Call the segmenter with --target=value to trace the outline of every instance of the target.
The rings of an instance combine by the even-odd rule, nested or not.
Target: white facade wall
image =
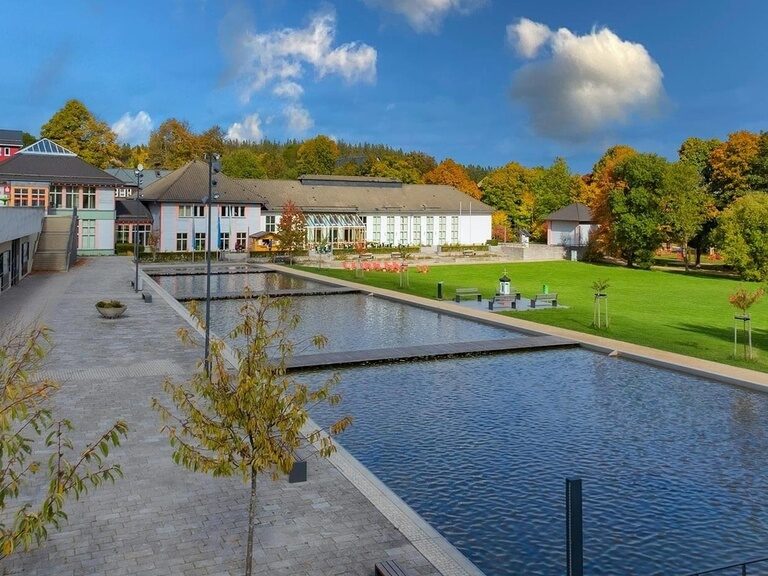
[[[177,251],[177,234],[186,234],[186,251],[193,251],[195,234],[205,233],[208,241],[207,227],[208,223],[207,215],[196,217],[180,216],[179,203],[165,203],[158,206],[154,205],[151,209],[156,230],[159,226],[160,236],[160,251]],[[238,237],[247,242],[248,235],[263,230],[261,226],[261,205],[245,205],[245,216],[221,216],[222,205],[213,204],[212,208],[211,223],[212,250],[218,249],[218,233],[229,234],[228,245],[222,246],[222,250],[234,250]]]
[[[580,224],[576,222],[558,221],[550,221],[547,234],[547,245],[586,245],[592,232],[596,225],[586,224]]]
[[[115,188],[97,188],[96,193],[96,210],[115,210]]]
[[[401,244],[408,245],[483,244],[491,237],[491,214],[441,214],[364,214],[366,222],[366,242],[397,246]]]

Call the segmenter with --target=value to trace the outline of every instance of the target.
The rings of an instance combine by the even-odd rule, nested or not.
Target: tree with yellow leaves
[[[424,182],[427,184],[438,184],[449,185],[454,187],[475,199],[480,199],[482,194],[478,186],[469,176],[465,169],[450,158],[444,160],[436,167],[424,175]]]

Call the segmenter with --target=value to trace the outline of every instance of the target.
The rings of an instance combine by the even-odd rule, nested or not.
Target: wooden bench
[[[403,258],[403,254],[400,252],[393,252],[390,254],[390,258],[393,259],[401,259]]]
[[[458,288],[455,290],[455,294],[454,301],[459,302],[464,297],[475,297],[479,303],[482,299],[482,295],[477,288]]]
[[[557,307],[557,293],[551,293],[549,294],[538,294],[533,298],[531,298],[530,303],[531,307],[535,308],[538,302],[547,303],[554,307]]]
[[[521,299],[521,294],[517,292],[509,295],[496,295],[493,299],[489,300],[488,304],[489,310],[494,310],[495,307],[504,308],[516,309],[516,301]]]
[[[462,255],[465,256],[474,256],[476,255],[476,251],[475,250],[467,249],[468,250],[463,250]]]
[[[389,560],[381,562],[375,564],[375,576],[414,576],[413,572],[402,567],[394,560]]]
[[[359,254],[359,259],[362,260],[372,260],[374,259],[374,255],[371,253],[363,253]]]

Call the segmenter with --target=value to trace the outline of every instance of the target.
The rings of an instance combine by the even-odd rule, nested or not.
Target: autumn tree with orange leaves
[[[480,199],[482,194],[478,186],[469,176],[465,169],[450,158],[443,160],[437,167],[423,175],[425,184],[440,184],[453,186],[475,199]]]

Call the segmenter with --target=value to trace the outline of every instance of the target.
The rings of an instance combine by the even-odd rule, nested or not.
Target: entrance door
[[[15,285],[19,283],[20,279],[20,239],[12,240],[11,259],[11,285]]]

